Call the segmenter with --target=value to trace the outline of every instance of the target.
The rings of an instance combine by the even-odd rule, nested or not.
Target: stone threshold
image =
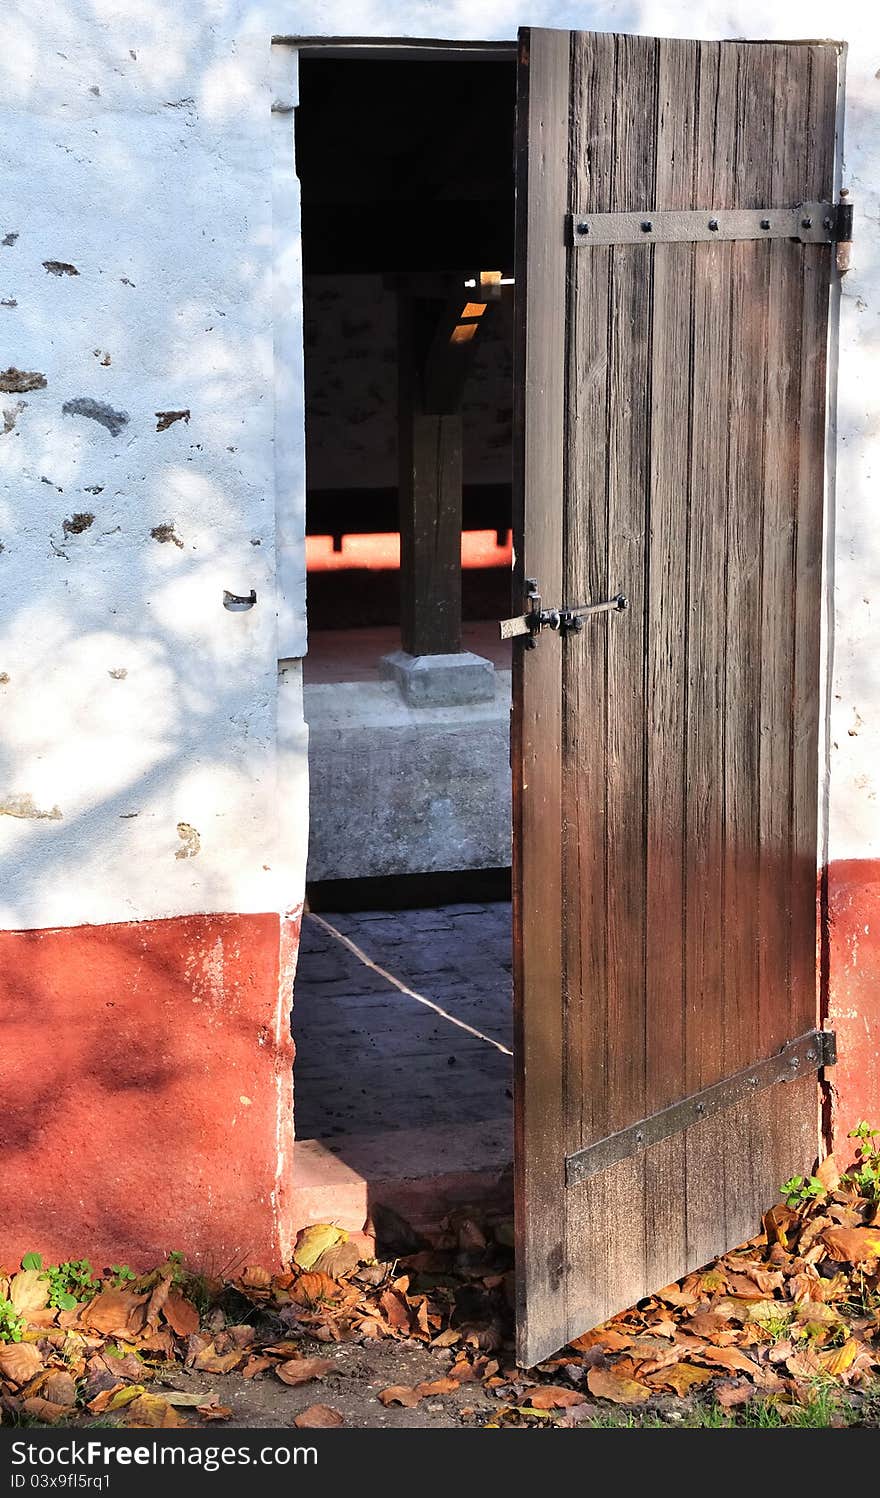
[[[295,1141],[293,1156],[292,1222],[295,1230],[313,1223],[331,1222],[351,1233],[361,1230],[375,1204],[391,1207],[421,1232],[436,1229],[448,1212],[470,1205],[491,1216],[510,1216],[513,1207],[512,1124],[508,1117],[460,1126],[384,1131],[378,1134],[339,1136],[327,1140],[307,1139]]]

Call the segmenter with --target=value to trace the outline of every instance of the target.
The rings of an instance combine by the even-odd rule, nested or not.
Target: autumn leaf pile
[[[0,1279],[0,1409],[4,1421],[170,1427],[229,1419],[231,1411],[218,1393],[179,1392],[168,1379],[189,1369],[221,1384],[230,1375],[295,1387],[341,1376],[332,1358],[319,1355],[340,1342],[395,1342],[432,1349],[437,1375],[412,1386],[392,1385],[375,1396],[387,1407],[452,1395],[463,1423],[577,1425],[615,1406],[664,1410],[682,1401],[712,1401],[727,1409],[770,1400],[782,1414],[805,1404],[819,1385],[831,1384],[849,1398],[880,1380],[880,1206],[852,1174],[842,1178],[829,1157],[792,1205],[779,1203],[766,1213],[760,1234],[743,1246],[580,1337],[554,1357],[528,1373],[515,1367],[511,1342],[513,1274],[509,1223],[490,1229],[474,1215],[456,1213],[430,1243],[397,1257],[325,1223],[301,1232],[290,1269],[278,1275],[254,1265],[223,1281],[190,1272],[176,1255],[146,1276],[110,1272],[59,1295],[57,1270],[44,1271],[38,1255],[27,1255],[22,1268]],[[332,1404],[315,1403],[294,1418],[294,1425],[331,1427],[344,1421]]]

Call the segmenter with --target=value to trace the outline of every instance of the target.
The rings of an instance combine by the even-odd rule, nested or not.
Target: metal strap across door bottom
[[[741,1102],[755,1093],[778,1083],[786,1083],[809,1072],[833,1065],[837,1060],[835,1032],[814,1030],[788,1043],[776,1054],[757,1063],[567,1157],[565,1163],[566,1186],[574,1186],[649,1147]]]

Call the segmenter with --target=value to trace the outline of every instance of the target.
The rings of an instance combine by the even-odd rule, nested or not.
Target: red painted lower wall
[[[277,1266],[287,1253],[292,1134],[292,1047],[289,1029],[290,994],[299,934],[299,920],[262,914],[198,916],[96,927],[0,933],[0,1074],[2,1078],[0,1264],[13,1264],[26,1250],[40,1250],[47,1261],[89,1255],[99,1267],[118,1261],[144,1268],[176,1249],[210,1273],[246,1262]]]
[[[851,1156],[852,1144],[845,1135],[862,1118],[880,1128],[880,861],[854,860],[831,863],[828,869],[825,941],[827,1004],[826,1026],[837,1030],[839,1063],[828,1072],[831,1098],[831,1128],[833,1148],[843,1160]]]

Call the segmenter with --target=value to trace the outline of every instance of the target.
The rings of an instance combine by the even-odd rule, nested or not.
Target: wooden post
[[[403,650],[414,656],[455,653],[461,650],[462,423],[460,407],[449,414],[435,414],[425,410],[424,369],[432,334],[444,304],[402,295],[398,299],[399,399],[399,518],[401,542],[401,640]]]

